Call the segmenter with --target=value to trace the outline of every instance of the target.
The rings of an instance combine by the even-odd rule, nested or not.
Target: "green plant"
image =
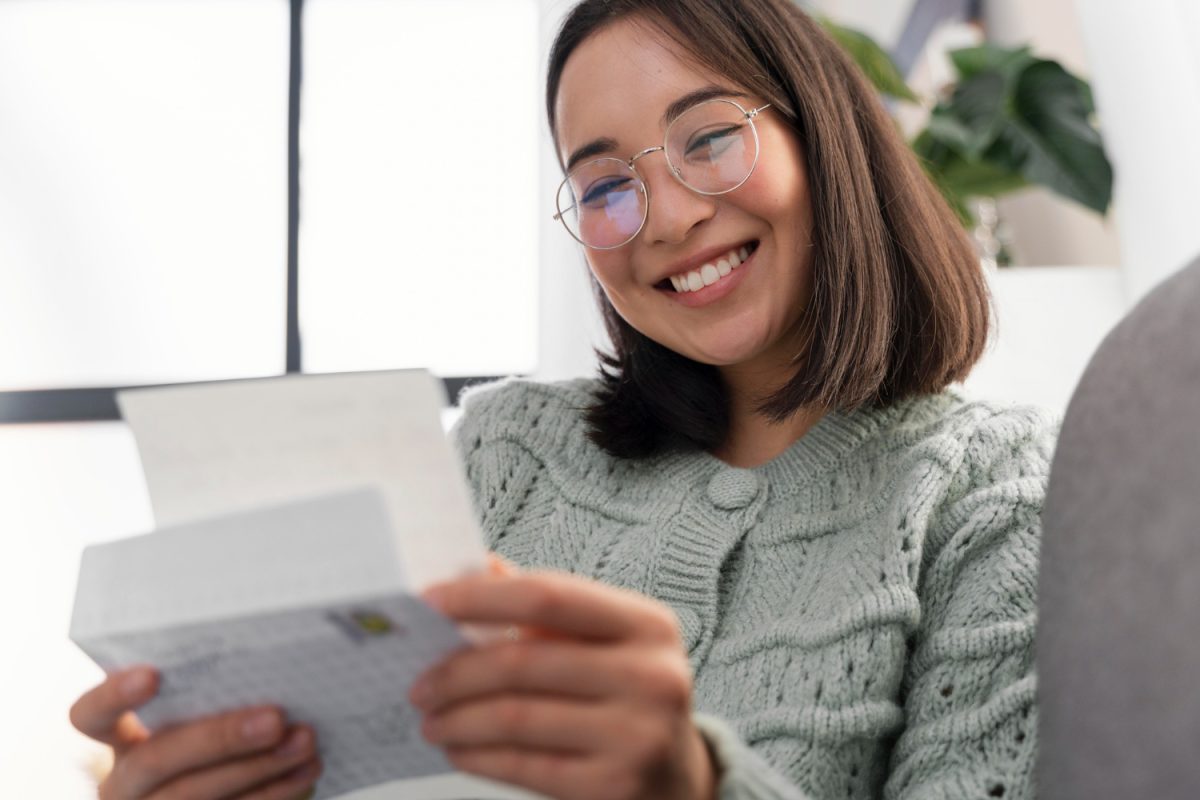
[[[1032,185],[1040,185],[1105,215],[1111,201],[1113,173],[1093,118],[1095,110],[1089,85],[1056,62],[1033,56],[1027,47],[1011,49],[987,44],[953,51],[949,55],[959,79],[945,89],[931,111],[927,125],[910,143],[931,177],[967,226],[975,223],[967,199],[974,197],[996,197]],[[881,93],[898,100],[917,101],[887,54],[866,35],[822,19],[823,25],[843,46]]]

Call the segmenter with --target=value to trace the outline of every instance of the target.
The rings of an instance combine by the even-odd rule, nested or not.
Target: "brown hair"
[[[803,407],[848,410],[868,405],[883,406],[912,395],[935,392],[966,376],[985,348],[990,316],[988,291],[978,256],[956,217],[930,182],[873,89],[833,40],[789,0],[582,0],[567,17],[550,52],[546,99],[551,132],[557,137],[555,105],[563,68],[574,49],[591,34],[619,19],[635,15],[659,29],[696,62],[772,103],[797,135],[805,155],[813,214],[813,295],[803,321],[806,347],[792,379],[760,404],[759,412],[781,422]],[[613,455],[640,458],[670,446],[716,448],[728,434],[728,398],[717,368],[690,360],[645,337],[619,316],[593,279],[594,288],[615,353],[601,354],[600,387],[587,414],[593,440]]]

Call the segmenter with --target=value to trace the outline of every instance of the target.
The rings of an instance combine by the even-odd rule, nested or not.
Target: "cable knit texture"
[[[664,454],[637,461],[613,458],[588,440],[583,415],[595,383],[581,380],[552,384],[510,380],[467,391],[454,433],[489,547],[523,567],[558,569],[641,592],[673,608],[693,667],[695,720],[719,761],[721,800],[917,798],[1032,800],[1036,745],[1033,641],[1041,508],[1056,424],[1044,411],[969,402],[953,391],[904,401],[886,409],[829,414],[777,459],[755,469],[735,469],[702,452]]]

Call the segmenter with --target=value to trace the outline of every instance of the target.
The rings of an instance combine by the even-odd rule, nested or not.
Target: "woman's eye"
[[[630,178],[622,176],[614,176],[610,178],[599,179],[587,187],[582,196],[581,203],[590,208],[601,208],[608,204],[610,194],[620,191],[630,182]]]
[[[714,159],[718,157],[729,147],[733,144],[740,134],[740,126],[731,126],[698,132],[688,139],[684,155],[687,158],[703,158]]]

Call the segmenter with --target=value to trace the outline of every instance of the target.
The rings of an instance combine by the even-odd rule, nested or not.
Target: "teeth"
[[[683,292],[696,291],[717,281],[739,267],[749,256],[749,250],[744,246],[739,249],[731,251],[713,263],[704,264],[701,268],[680,275],[670,276],[669,280],[677,292]]]

